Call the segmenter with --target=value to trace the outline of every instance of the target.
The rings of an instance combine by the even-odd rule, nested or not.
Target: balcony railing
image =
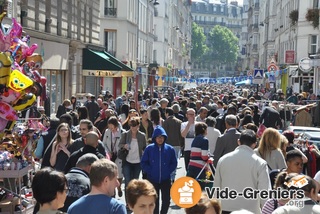
[[[253,44],[252,49],[253,51],[257,51],[258,47],[258,45],[257,44]]]
[[[105,16],[109,16],[116,17],[117,15],[117,8],[105,8],[104,11]]]

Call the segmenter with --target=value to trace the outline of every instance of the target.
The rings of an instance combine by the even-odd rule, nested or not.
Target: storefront
[[[47,83],[46,87],[48,102],[45,106],[49,106],[50,110],[50,113],[54,113],[65,98],[66,87],[65,87],[68,81],[67,72],[67,65],[68,61],[69,49],[68,40],[65,40],[66,44],[58,42],[53,42],[35,38],[32,36],[30,40],[30,45],[35,43],[38,45],[38,49],[35,52],[40,54],[43,58],[43,63],[40,70],[40,74],[47,78]],[[41,105],[44,105],[43,101],[41,101]]]
[[[84,79],[84,87],[86,93],[91,93],[97,95],[102,91],[110,91],[115,97],[123,94],[127,87],[128,79],[133,76],[133,70],[114,57],[108,53],[101,50],[94,50],[87,48],[83,49],[83,54],[82,75]]]

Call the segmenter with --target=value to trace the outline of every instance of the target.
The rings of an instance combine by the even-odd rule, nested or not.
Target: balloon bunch
[[[21,25],[14,19],[12,19],[12,25],[6,30],[1,23],[0,36],[0,133],[5,129],[12,129],[12,126],[8,122],[17,120],[18,116],[17,112],[30,108],[36,101],[36,96],[41,96],[44,100],[46,96],[45,94],[46,78],[40,75],[38,71],[43,62],[41,55],[33,52],[38,48],[37,44],[28,45],[30,42],[30,36],[23,33]],[[0,22],[1,22],[6,13],[0,14]]]
[[[12,157],[16,158],[20,160],[26,160],[26,161],[31,163],[32,161],[33,154],[36,148],[37,143],[40,137],[40,132],[32,128],[25,126],[27,124],[21,123],[17,123],[12,130],[13,131],[5,131],[4,135],[1,141],[0,148],[0,154],[2,150],[3,151],[7,151],[11,153]]]

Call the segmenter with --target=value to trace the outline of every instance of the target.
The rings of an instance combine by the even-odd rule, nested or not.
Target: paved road
[[[180,158],[179,162],[178,160],[178,165],[177,170],[176,179],[180,177],[185,176],[186,173],[184,163],[184,159],[182,158]],[[175,204],[171,199],[171,203],[169,209],[168,214],[185,214],[185,213],[184,209],[179,207],[175,205]],[[125,197],[123,193],[123,195],[120,199],[118,196],[116,198],[120,200],[124,203],[125,203]],[[124,189],[124,182],[122,185],[122,189]],[[161,204],[161,201],[160,202]]]

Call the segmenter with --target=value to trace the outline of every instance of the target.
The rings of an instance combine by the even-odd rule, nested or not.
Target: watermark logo
[[[177,206],[184,208],[188,208],[192,207],[198,203],[201,197],[202,191],[200,186],[198,182],[194,179],[190,177],[181,177],[174,182],[171,188],[170,193],[172,199]]]

